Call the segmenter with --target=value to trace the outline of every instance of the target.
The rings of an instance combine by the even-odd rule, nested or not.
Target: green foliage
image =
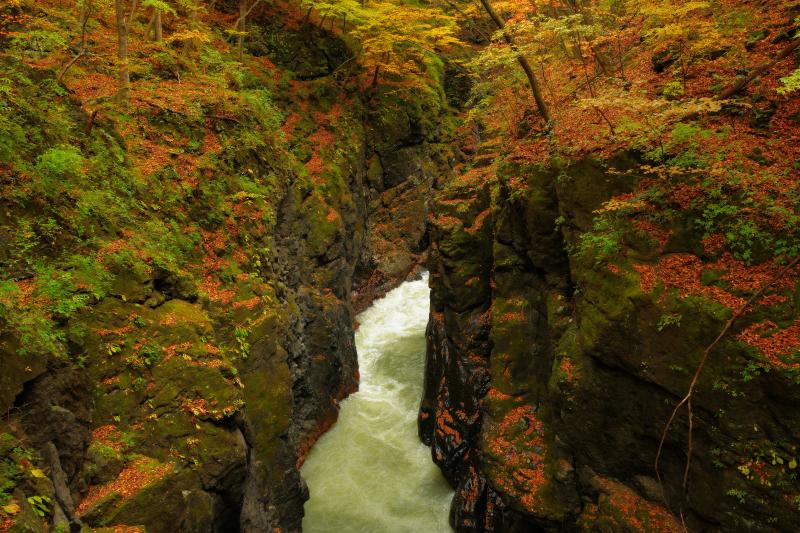
[[[161,350],[158,346],[150,344],[144,344],[139,351],[139,357],[143,366],[146,368],[150,368],[156,364],[159,360],[161,355]]]
[[[79,234],[88,236],[100,231],[107,230],[130,222],[130,205],[112,190],[104,189],[89,189],[79,193],[75,207],[77,216],[74,220],[74,227]]]
[[[695,168],[701,168],[707,165],[706,156],[702,148],[703,141],[711,136],[713,132],[708,131],[693,123],[678,123],[673,128],[667,148],[668,152],[676,154],[668,160],[668,164],[676,167],[688,169]]]
[[[13,456],[10,452],[15,448],[16,440],[13,436],[7,433],[0,433],[0,464],[0,507],[8,504],[11,499],[13,490],[17,483],[21,478],[21,471],[17,462],[19,458]]]
[[[67,258],[63,264],[57,266],[39,261],[32,266],[34,281],[30,296],[24,300],[18,284],[11,280],[0,280],[0,321],[5,323],[6,327],[17,334],[19,341],[18,354],[31,355],[65,357],[65,334],[59,325],[83,310],[93,301],[97,301],[105,296],[112,277],[95,258],[77,254]]]
[[[169,272],[177,273],[181,271],[188,259],[188,255],[197,243],[198,236],[194,234],[186,234],[175,220],[164,221],[152,218],[143,225],[143,235],[145,239],[142,248],[151,259],[153,264]]]
[[[42,518],[49,515],[51,511],[50,508],[52,501],[50,497],[42,495],[35,495],[27,498],[27,501],[30,505],[36,515]]]
[[[142,5],[144,7],[159,10],[163,13],[167,13],[169,14],[176,15],[177,13],[174,7],[168,3],[162,0],[143,0]]]
[[[678,313],[673,313],[671,314],[666,314],[661,316],[656,325],[658,331],[660,332],[671,326],[679,327],[682,319],[682,315]]]
[[[793,73],[786,77],[781,78],[782,86],[777,89],[778,94],[784,95],[788,95],[799,90],[800,90],[800,69],[796,69]]]
[[[712,191],[711,199],[703,204],[700,217],[695,220],[696,225],[702,229],[705,236],[721,234],[725,237],[726,245],[736,258],[749,263],[765,259],[770,256],[779,257],[795,257],[800,250],[800,244],[794,231],[787,234],[776,234],[774,229],[757,219],[742,215],[743,211],[752,203],[749,197],[738,198],[723,194],[722,191]]]
[[[713,8],[712,2],[704,1],[691,1],[677,2],[672,0],[657,2],[642,2],[641,9],[643,14],[649,17],[649,29],[645,32],[645,36],[656,49],[668,50],[677,56],[679,69],[685,75],[686,65],[711,52],[719,44],[721,37],[718,28],[713,22],[706,17],[698,16],[699,12],[707,11]]]
[[[0,78],[0,123],[0,160],[5,161],[12,161],[17,158],[16,148],[24,143],[26,138],[26,133],[23,125],[15,115],[9,100],[9,96],[11,92],[11,87],[14,81],[9,78]]]
[[[2,432],[0,436],[0,520],[5,516],[16,514],[19,510],[18,506],[12,503],[12,498],[15,488],[27,478],[41,478],[45,476],[41,469],[34,467],[33,463],[39,463],[40,459],[33,450],[24,446],[11,434]],[[46,506],[40,510],[47,511],[47,505],[51,503],[47,496],[42,496],[41,502]]]
[[[264,88],[259,89],[245,90],[240,93],[244,111],[252,113],[251,117],[255,119],[260,126],[264,127],[267,132],[276,132],[280,127],[283,121],[284,116],[273,103],[270,92]]]
[[[420,87],[427,85],[427,51],[460,44],[455,35],[457,29],[454,23],[454,18],[441,11],[394,0],[379,0],[366,3],[355,0],[312,0],[311,5],[326,18],[342,20],[346,18],[353,27],[350,35],[362,47],[357,59],[363,68],[362,75],[371,81],[382,81],[386,83],[401,81]],[[376,74],[381,78],[376,80]]]
[[[619,252],[622,241],[623,233],[608,216],[601,216],[596,219],[593,229],[581,235],[577,250],[579,255],[584,258],[592,260],[595,265],[599,265],[606,261],[614,255]]]
[[[672,81],[665,84],[662,90],[662,93],[664,97],[670,100],[677,99],[684,95],[685,91],[682,83],[677,81]]]
[[[81,171],[84,161],[83,157],[78,149],[72,146],[59,146],[50,148],[37,159],[36,169],[48,176],[56,178],[60,178],[77,175]]]
[[[754,362],[750,361],[742,370],[741,374],[742,376],[742,381],[746,383],[753,380],[762,373],[762,368]]]
[[[731,489],[726,492],[726,495],[730,496],[736,499],[740,504],[746,504],[747,493],[746,491],[737,489]]]
[[[40,263],[35,266],[35,288],[34,295],[42,299],[46,304],[49,311],[55,317],[61,319],[69,318],[87,306],[91,298],[100,299],[105,296],[111,276],[96,259],[78,255],[74,255],[67,260],[64,271],[53,266]]]
[[[243,359],[249,358],[251,346],[248,340],[249,338],[250,332],[248,328],[240,327],[237,326],[234,331],[234,335],[237,343],[237,349],[238,355]]]
[[[11,40],[12,50],[19,54],[31,54],[37,56],[43,56],[62,48],[66,45],[65,37],[62,32],[42,30],[29,30],[31,31],[22,32],[17,35]]]
[[[112,276],[105,267],[96,257],[92,257],[85,255],[75,254],[68,258],[66,266],[70,273],[70,277],[73,284],[74,289],[85,291],[96,300],[100,300],[106,296],[112,277]]]

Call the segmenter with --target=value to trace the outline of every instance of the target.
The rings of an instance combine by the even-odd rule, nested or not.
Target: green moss
[[[304,202],[302,207],[306,232],[306,242],[312,256],[322,256],[334,242],[338,235],[340,230],[339,221],[339,215],[317,194],[313,194]]]
[[[251,444],[256,459],[267,465],[275,464],[283,450],[280,441],[281,436],[287,431],[291,420],[292,410],[291,392],[290,387],[291,381],[288,366],[284,363],[276,363],[268,372],[257,372],[247,373],[243,379],[245,386],[245,397],[248,407],[248,417],[252,421],[255,439]],[[270,475],[277,481],[282,477],[282,473],[271,471]]]

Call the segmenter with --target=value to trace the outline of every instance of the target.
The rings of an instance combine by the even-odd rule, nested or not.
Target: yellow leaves
[[[41,469],[37,468],[31,468],[29,472],[35,478],[45,478],[46,476],[44,472]]]
[[[659,98],[636,97],[631,94],[623,92],[616,95],[611,94],[594,98],[582,98],[578,100],[578,106],[582,109],[614,109],[623,111],[630,116],[649,117],[650,125],[656,124],[663,125],[679,121],[689,116],[713,114],[720,111],[725,102],[712,98],[699,98],[676,101]]]
[[[105,347],[107,355],[112,356],[121,352],[123,348],[119,345],[115,343],[106,343]]]
[[[613,198],[604,204],[602,208],[594,211],[595,214],[601,214],[609,212],[614,212],[624,210],[638,211],[645,208],[646,204],[642,201],[638,200]]]
[[[16,501],[12,501],[11,503],[7,504],[2,507],[2,511],[7,515],[13,516],[19,513],[21,509],[19,505]]]
[[[195,416],[203,416],[208,414],[209,412],[207,408],[207,401],[204,399],[198,399],[194,400],[186,399],[183,403],[182,407],[184,411],[188,412]]]
[[[714,98],[696,98],[672,103],[666,106],[662,115],[666,120],[680,120],[688,116],[695,115],[702,115],[719,112],[722,108],[723,102]]]
[[[210,35],[206,32],[191,29],[189,30],[183,30],[174,33],[165,39],[166,43],[193,41],[203,43],[209,43],[211,39]]]
[[[706,1],[674,2],[669,1],[665,2],[648,2],[644,1],[639,3],[641,6],[641,13],[647,15],[664,18],[671,17],[683,17],[696,11],[702,9],[708,9],[710,6],[710,2]]]
[[[644,32],[645,37],[657,48],[675,48],[677,53],[688,55],[688,59],[692,60],[718,47],[722,37],[718,29],[713,13],[704,13],[711,10],[710,2],[701,1],[683,2],[666,1],[657,3],[642,2],[642,13],[650,17],[649,23],[650,29]]]
[[[385,0],[364,4],[351,0],[318,0],[311,3],[325,17],[345,17],[353,26],[349,34],[363,46],[358,61],[370,72],[378,65],[383,76],[398,76],[402,78],[410,78],[424,75],[425,54],[435,50],[456,45],[460,42],[456,36],[454,19],[436,8],[423,8],[406,5],[399,1]]]
[[[142,6],[152,8],[160,11],[163,13],[168,13],[173,15],[177,14],[176,10],[168,3],[164,1],[160,0],[145,0],[142,2]]]

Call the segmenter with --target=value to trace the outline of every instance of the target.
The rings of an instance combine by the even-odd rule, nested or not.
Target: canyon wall
[[[776,283],[713,349],[691,402],[691,437],[684,408],[666,435],[657,478],[654,466],[659,443],[673,407],[685,394],[705,349],[712,344],[743,299],[734,295],[779,276],[782,267],[766,261],[757,276],[701,238],[689,222],[691,212],[658,231],[637,222],[635,215],[617,227],[613,244],[589,236],[612,198],[624,198],[645,183],[635,154],[620,154],[601,163],[588,158],[556,168],[500,162],[469,165],[441,188],[431,211],[431,297],[425,396],[418,416],[421,439],[432,447],[433,458],[457,490],[450,518],[457,531],[684,531],[684,525],[692,531],[790,531],[798,521],[797,443],[800,420],[791,406],[799,400],[793,368],[778,363],[767,365],[741,333],[766,318],[781,322],[797,316],[797,288],[794,276]],[[682,485],[688,451],[692,450],[685,493]],[[471,162],[494,159],[480,153],[467,154]]]
[[[439,161],[443,134],[438,118],[444,111],[444,94],[435,86],[409,103],[385,87],[366,95],[340,85],[334,73],[353,53],[335,34],[301,23],[304,12],[284,12],[256,18],[247,48],[257,64],[253,91],[268,90],[272,104],[258,101],[238,114],[204,106],[196,117],[159,92],[132,112],[139,129],[119,132],[120,123],[109,116],[90,117],[77,97],[61,98],[52,74],[25,71],[21,64],[5,66],[42,79],[42,106],[62,101],[72,136],[65,140],[89,160],[97,149],[114,153],[115,172],[161,172],[155,177],[171,200],[158,206],[154,192],[142,195],[154,204],[117,227],[101,227],[92,247],[69,233],[25,253],[57,265],[62,253],[96,254],[109,289],[87,296],[80,312],[56,317],[57,336],[64,335],[65,353],[58,357],[26,349],[26,339],[8,327],[2,333],[0,452],[13,509],[1,529],[18,532],[112,527],[153,532],[246,531],[300,531],[307,490],[298,469],[315,440],[336,421],[339,401],[358,388],[358,366],[353,337],[355,312],[418,270],[426,248],[427,201]],[[0,259],[12,265],[15,227],[40,208],[3,199]],[[168,233],[155,253],[136,231],[174,209],[189,244]],[[19,270],[18,279],[31,279],[26,297],[37,303],[39,276]],[[21,117],[33,132],[47,127],[39,115]],[[54,202],[49,209],[67,218],[69,206]],[[263,113],[279,113],[282,123],[269,123]],[[173,260],[182,245],[186,251],[186,263]],[[18,187],[11,173],[5,190]],[[199,169],[200,182],[184,173]],[[48,149],[46,134],[37,150]],[[283,130],[281,141],[270,128]],[[116,260],[124,252],[131,262]]]

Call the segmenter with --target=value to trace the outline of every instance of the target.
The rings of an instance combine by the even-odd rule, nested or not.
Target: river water
[[[430,449],[421,444],[417,436],[416,417],[422,392],[425,350],[425,332],[429,308],[429,292],[426,275],[423,279],[405,283],[357,317],[360,325],[356,338],[361,377],[360,390],[342,403],[338,423],[314,445],[302,469],[310,491],[310,500],[305,504],[304,533],[441,533],[453,531],[448,524],[449,504],[453,493],[431,458]]]

